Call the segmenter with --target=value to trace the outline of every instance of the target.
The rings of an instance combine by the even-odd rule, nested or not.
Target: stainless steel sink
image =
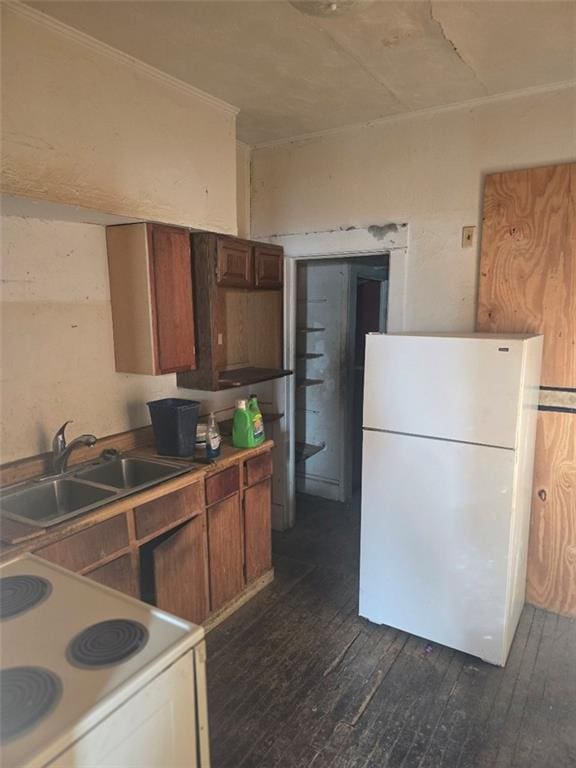
[[[171,463],[133,457],[120,457],[74,469],[62,476],[30,481],[17,487],[4,490],[0,499],[0,514],[40,527],[48,527],[144,489],[190,471],[191,465]]]
[[[115,490],[96,487],[65,478],[47,481],[34,485],[30,485],[3,497],[1,503],[2,511],[28,523],[42,526],[53,525],[82,511],[87,511],[116,496]]]
[[[153,461],[136,458],[118,458],[93,467],[76,472],[75,476],[79,479],[86,480],[119,489],[128,489],[143,488],[169,478],[174,477],[182,472],[182,467],[178,465],[168,465]]]

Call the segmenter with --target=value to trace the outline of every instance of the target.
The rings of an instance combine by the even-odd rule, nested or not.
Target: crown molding
[[[432,116],[448,112],[463,110],[469,110],[488,105],[536,95],[542,95],[576,88],[576,80],[570,80],[543,86],[536,86],[507,93],[481,97],[445,105],[397,113],[370,121],[342,126],[258,143],[252,145],[252,150],[271,148],[284,145],[312,140],[319,138],[333,136],[368,128],[400,122],[420,117]]]
[[[115,48],[93,37],[51,17],[40,11],[25,5],[17,0],[9,0],[0,3],[3,8],[40,25],[89,49],[154,80],[200,100],[209,105],[229,114],[236,116],[240,110],[234,106],[154,67]]]

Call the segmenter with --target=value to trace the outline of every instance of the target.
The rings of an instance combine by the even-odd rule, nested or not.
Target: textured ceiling
[[[34,7],[165,72],[240,107],[237,136],[249,145],[372,120],[387,116],[576,79],[576,2],[501,0],[450,2],[338,0],[334,3],[236,0],[139,2],[108,1],[30,2]]]

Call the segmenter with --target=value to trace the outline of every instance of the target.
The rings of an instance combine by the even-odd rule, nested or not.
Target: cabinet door
[[[138,571],[135,558],[130,554],[126,554],[112,561],[93,570],[86,574],[87,577],[101,584],[137,598],[139,597],[138,575]]]
[[[205,534],[205,516],[199,516],[184,525],[154,548],[153,553],[156,600],[157,607],[198,624],[204,621],[208,613],[207,566]]]
[[[272,566],[271,543],[271,480],[268,479],[246,489],[244,496],[244,524],[246,581],[250,582],[267,572]]]
[[[281,288],[283,284],[283,248],[276,246],[255,246],[254,251],[255,275],[255,287],[265,289],[274,289]]]
[[[155,328],[158,372],[162,374],[193,369],[196,361],[195,352],[193,309],[192,276],[189,232],[183,229],[151,224],[149,228],[150,236],[150,267],[153,295],[153,316]]]
[[[214,612],[223,606],[241,592],[244,586],[243,567],[243,541],[239,493],[208,508],[207,512],[208,524],[208,539],[210,582],[210,596],[211,608]]]
[[[227,287],[249,288],[253,286],[253,255],[251,245],[245,241],[229,238],[218,238],[217,243],[217,285]]]

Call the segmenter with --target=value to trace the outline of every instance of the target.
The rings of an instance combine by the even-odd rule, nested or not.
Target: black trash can
[[[191,400],[176,398],[166,398],[146,403],[150,411],[157,452],[161,455],[187,457],[194,454],[198,418],[200,402]]]

